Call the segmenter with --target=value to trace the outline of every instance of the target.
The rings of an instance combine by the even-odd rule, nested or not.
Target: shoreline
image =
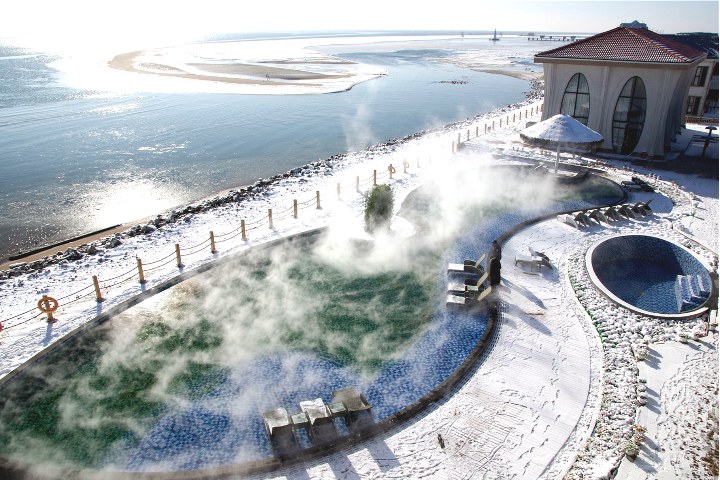
[[[10,266],[17,264],[29,264],[33,262],[56,263],[62,259],[62,255],[55,255],[60,251],[64,252],[69,248],[83,247],[98,243],[104,246],[108,244],[119,235],[135,236],[134,230],[139,230],[148,223],[164,225],[175,222],[184,217],[215,208],[225,203],[240,202],[246,199],[251,200],[256,194],[260,194],[267,187],[283,179],[296,175],[302,175],[306,170],[329,164],[334,161],[342,159],[349,155],[361,152],[368,152],[403,144],[424,135],[443,131],[483,118],[489,118],[510,109],[538,101],[533,99],[523,101],[435,128],[414,133],[401,138],[397,138],[378,143],[355,152],[349,152],[330,156],[260,180],[250,185],[242,185],[222,190],[192,202],[178,205],[166,211],[121,224],[116,227],[109,227],[58,242],[46,247],[40,247],[29,252],[25,256],[20,252],[0,257],[0,272],[11,271]],[[12,262],[8,257],[16,257]]]

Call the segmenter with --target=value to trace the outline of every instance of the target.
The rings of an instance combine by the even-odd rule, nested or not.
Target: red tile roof
[[[704,55],[704,53],[684,44],[643,28],[633,28],[620,27],[550,50],[536,54],[536,58],[566,58],[641,62],[672,63],[691,63]]]

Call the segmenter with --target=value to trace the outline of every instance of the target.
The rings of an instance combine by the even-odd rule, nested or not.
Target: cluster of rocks
[[[533,101],[541,100],[544,96],[544,81],[540,80],[531,80],[530,84],[531,90],[527,92],[523,92],[528,100]]]
[[[102,254],[105,250],[114,248],[122,244],[125,239],[141,235],[148,235],[167,225],[181,221],[190,222],[193,215],[217,208],[227,204],[237,203],[266,195],[273,185],[288,178],[307,177],[332,174],[336,164],[350,155],[361,155],[368,157],[393,152],[398,146],[427,135],[455,130],[474,124],[480,119],[492,117],[526,105],[527,101],[517,104],[507,106],[486,114],[479,115],[447,125],[379,143],[367,148],[362,152],[351,154],[338,154],[293,169],[287,172],[259,180],[250,185],[204,201],[186,206],[160,215],[143,225],[136,225],[123,232],[107,236],[91,243],[68,249],[29,263],[22,262],[11,264],[9,270],[0,272],[0,282],[13,277],[40,271],[51,265],[62,264],[78,260],[87,255]]]

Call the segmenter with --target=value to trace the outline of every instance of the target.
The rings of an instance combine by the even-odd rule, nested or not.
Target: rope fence
[[[175,252],[146,263],[137,257],[137,267],[110,278],[100,279],[96,276],[92,276],[92,284],[64,296],[56,300],[46,296],[38,302],[39,306],[0,321],[0,332],[20,326],[47,314],[49,321],[56,321],[51,314],[60,306],[59,302],[75,297],[61,306],[68,306],[94,294],[98,303],[103,301],[102,293],[133,280],[141,284],[146,282],[145,273],[157,270],[175,262],[179,269],[183,267],[181,255],[188,256],[198,254],[208,248],[207,253],[213,254],[217,253],[216,244],[227,241],[242,235],[242,241],[248,241],[247,233],[263,227],[274,229],[274,223],[292,218],[298,219],[298,211],[310,208],[322,209],[320,191],[317,191],[314,197],[304,201],[293,200],[293,206],[273,215],[272,209],[268,209],[268,215],[249,221],[243,218],[239,227],[225,233],[215,234],[210,231],[207,240],[186,248],[175,243]],[[357,176],[355,181],[344,185],[338,182],[336,192],[337,200],[341,201],[343,193],[361,193],[361,188],[371,185],[377,185],[379,180],[393,180],[393,175],[405,174],[411,166],[409,161],[403,160],[401,166],[390,165],[383,171],[374,170],[372,175],[365,180]],[[451,152],[455,153],[462,143],[487,134],[495,130],[495,119],[490,123],[485,123],[482,131],[479,125],[475,127],[474,136],[471,128],[457,133],[457,140],[452,141]],[[517,117],[518,120],[527,119],[543,111],[542,105],[522,110]],[[47,311],[40,308],[44,300],[47,308],[47,299],[55,303],[55,310]],[[29,317],[11,325],[6,325],[10,321],[15,320],[25,316]],[[505,121],[507,127],[510,123],[510,116],[506,114]],[[416,160],[417,169],[421,166],[419,156]],[[512,122],[516,123],[516,114],[512,115]],[[500,118],[499,127],[503,126],[503,118]],[[432,157],[428,157],[428,163],[432,163]]]

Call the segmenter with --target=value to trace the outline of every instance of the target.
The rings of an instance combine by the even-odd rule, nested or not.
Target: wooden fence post
[[[341,199],[341,185],[339,182],[337,185],[337,198],[339,202]]]
[[[470,139],[470,129],[468,129],[467,132],[467,141],[471,140]]]
[[[139,283],[143,284],[146,283],[141,260],[138,256],[137,260],[139,275]]]
[[[492,125],[492,129],[494,132],[495,128],[495,122],[493,119]]]
[[[502,128],[502,119],[500,119],[499,122],[499,128]]]
[[[515,124],[516,120],[516,115],[514,112],[513,117],[513,121]]]
[[[487,124],[485,124],[484,129],[484,133],[487,134]]]
[[[479,135],[479,126],[476,126],[476,137],[480,136]]]
[[[377,170],[374,170],[373,177],[373,186],[376,186],[377,184]]]
[[[93,283],[95,288],[96,296],[96,301],[99,302],[105,301],[102,297],[97,276],[94,275],[92,278],[93,278]]]
[[[210,231],[210,236],[211,252],[212,254],[217,253],[217,251],[215,245],[214,232],[212,231]]]
[[[296,198],[295,200],[294,198],[293,202],[294,218],[297,219],[298,217],[298,206]]]
[[[462,133],[458,132],[458,138],[457,143],[458,147],[460,146],[461,142],[461,134]]]
[[[272,212],[272,209],[268,209],[269,229],[270,227],[271,231],[274,227],[273,226]]]
[[[247,241],[245,224],[245,220],[241,220],[241,225],[242,239],[243,241]]]
[[[320,198],[320,191],[316,191],[316,197],[317,205],[317,209],[321,209]]]
[[[359,187],[360,182],[360,178],[358,175],[356,178],[356,192],[358,193],[360,192]]]
[[[454,153],[455,151],[455,143],[453,140],[451,148],[451,152]]]
[[[176,253],[177,259],[177,264],[178,268],[182,268],[183,266],[181,259],[180,247],[179,244],[175,244]]]

